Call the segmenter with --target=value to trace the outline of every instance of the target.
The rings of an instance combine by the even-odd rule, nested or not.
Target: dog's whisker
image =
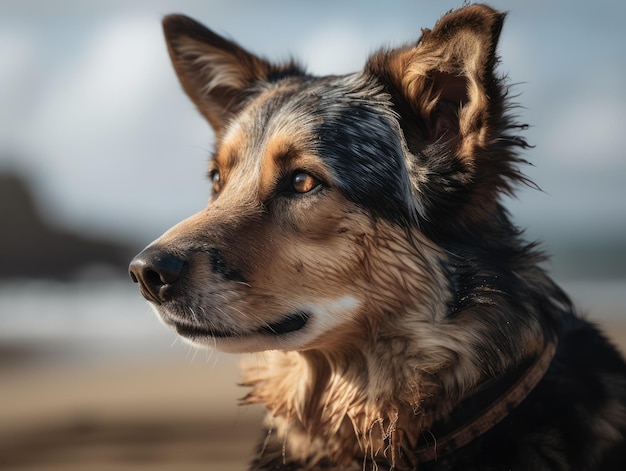
[[[214,358],[212,366],[212,369],[215,369],[217,366],[218,361],[220,357],[220,352],[215,349],[215,347],[214,346],[211,350],[215,352]]]
[[[198,348],[194,348],[193,351],[193,355],[191,359],[191,362],[195,362],[196,359],[198,354],[199,350]]]

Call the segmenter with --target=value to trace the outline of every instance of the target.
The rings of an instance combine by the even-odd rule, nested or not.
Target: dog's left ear
[[[301,73],[293,63],[275,66],[247,51],[235,43],[215,33],[196,21],[184,15],[167,15],[163,21],[163,28],[169,53],[176,72],[184,90],[215,130],[218,139],[229,120],[240,110],[242,103],[257,83],[281,75]]]
[[[522,179],[514,164],[516,160],[513,152],[507,153],[506,145],[525,145],[523,139],[511,144],[515,139],[505,136],[508,124],[506,117],[505,92],[494,72],[497,61],[496,48],[505,15],[483,5],[473,5],[449,13],[442,17],[432,30],[422,30],[422,36],[416,44],[376,54],[370,58],[364,71],[383,84],[400,116],[400,122],[410,151],[417,159],[416,165],[424,170],[423,174],[436,175],[440,180],[433,192],[445,187],[448,196],[441,195],[437,202],[456,194],[469,195],[477,207],[491,205],[496,199],[497,190],[511,191],[510,181]],[[449,203],[460,206],[458,199]]]

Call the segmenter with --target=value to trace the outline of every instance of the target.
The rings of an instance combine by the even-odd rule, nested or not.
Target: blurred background
[[[94,0],[90,1],[0,0],[0,405],[0,469],[178,469],[243,469],[251,454],[260,411],[235,406],[245,390],[237,387],[236,357],[191,349],[160,324],[127,277],[126,265],[135,253],[173,224],[204,206],[210,188],[204,176],[214,136],[182,91],[171,68],[160,29],[161,16],[173,12],[186,13],[268,59],[299,58],[314,74],[347,73],[360,69],[369,53],[380,47],[397,45],[417,39],[421,27],[431,27],[444,12],[462,5],[462,1],[385,0],[293,2],[285,1]],[[520,121],[531,124],[526,136],[535,147],[525,155],[534,164],[524,170],[543,190],[521,189],[517,198],[506,202],[518,223],[554,257],[547,267],[592,319],[602,325],[620,348],[626,347],[626,159],[622,148],[626,129],[626,3],[621,1],[541,0],[493,0],[489,4],[510,12],[500,41],[501,72],[508,74],[521,104]]]

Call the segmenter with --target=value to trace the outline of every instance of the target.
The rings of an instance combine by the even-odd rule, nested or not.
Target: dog
[[[519,185],[532,185],[519,168],[526,162],[521,154],[529,147],[514,116],[506,81],[497,73],[497,45],[505,15],[484,5],[469,5],[446,14],[415,43],[371,54],[361,72],[340,76],[311,76],[295,61],[273,65],[187,17],[173,14],[162,21],[168,49],[182,87],[215,131],[216,145],[207,174],[212,188],[208,207],[168,230],[130,262],[130,275],[163,321],[189,342],[227,352],[264,352],[259,360],[244,369],[244,385],[250,388],[243,404],[261,403],[268,409],[264,432],[250,470],[625,470],[626,462],[626,363],[595,326],[577,314],[569,298],[540,267],[545,257],[535,243],[526,242],[501,203],[501,195],[512,194]]]

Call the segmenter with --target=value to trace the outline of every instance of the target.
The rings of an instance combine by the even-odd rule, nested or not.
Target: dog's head
[[[414,323],[438,322],[454,309],[455,288],[448,282],[445,245],[484,240],[497,242],[502,215],[497,195],[522,178],[516,168],[515,147],[526,143],[509,133],[516,128],[507,121],[503,86],[494,74],[495,50],[504,16],[484,6],[472,6],[445,15],[433,30],[424,30],[416,44],[373,54],[361,72],[343,76],[313,77],[294,63],[272,65],[184,16],[168,16],[163,23],[169,51],[182,86],[216,132],[216,147],[208,172],[212,190],[208,207],[170,229],[133,260],[130,274],[164,321],[192,342],[234,352],[285,349],[303,350],[326,345],[349,345],[356,335],[364,339],[393,333],[381,331],[379,319],[411,311]],[[386,322],[387,329],[401,328],[394,322]]]

